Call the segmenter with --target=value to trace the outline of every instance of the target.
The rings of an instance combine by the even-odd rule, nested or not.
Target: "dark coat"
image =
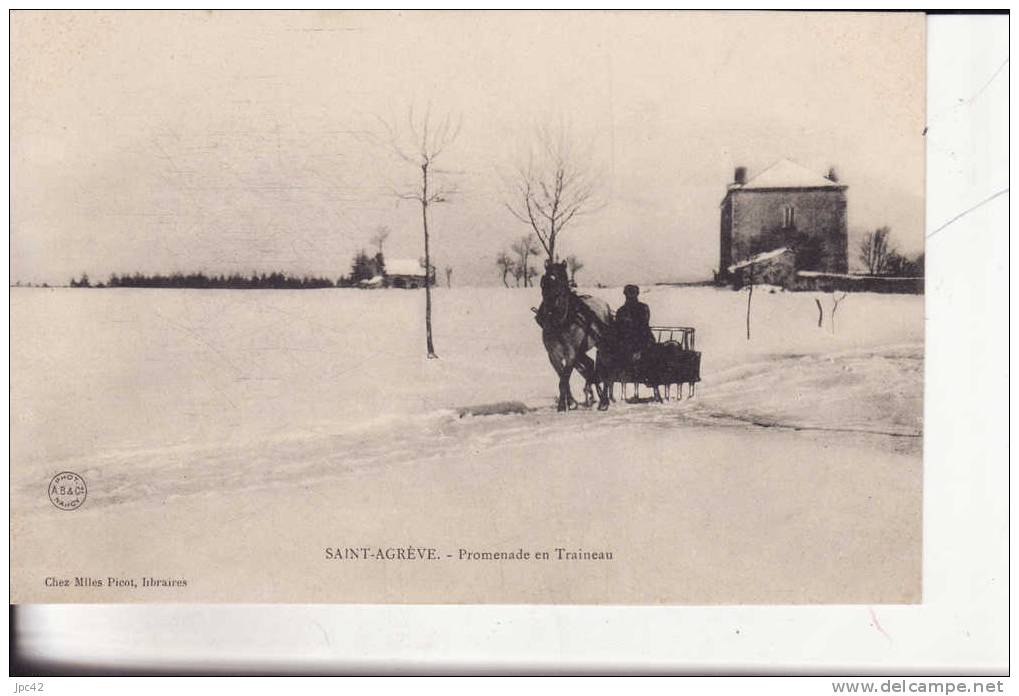
[[[615,326],[619,340],[628,350],[634,353],[640,352],[650,343],[654,342],[654,338],[650,328],[650,311],[649,306],[636,300],[628,301],[618,309],[615,315]]]

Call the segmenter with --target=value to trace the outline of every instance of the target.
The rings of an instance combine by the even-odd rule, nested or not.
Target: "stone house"
[[[789,160],[781,160],[748,180],[746,168],[739,166],[720,206],[720,255],[718,281],[724,283],[732,281],[730,268],[756,255],[784,248],[792,253],[786,258],[794,258],[795,269],[832,273],[848,273],[847,186],[840,183],[834,169],[822,176]]]

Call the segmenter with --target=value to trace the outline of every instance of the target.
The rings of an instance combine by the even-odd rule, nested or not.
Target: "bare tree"
[[[831,333],[834,335],[836,330],[835,319],[835,315],[840,302],[847,297],[847,292],[842,292],[840,296],[836,296],[836,291],[832,291],[832,308],[829,315],[829,321]]]
[[[515,265],[512,259],[506,251],[501,251],[497,257],[495,262],[501,273],[501,278],[504,286],[509,287],[507,280],[507,275],[511,273]]]
[[[371,238],[371,243],[376,246],[378,250],[378,254],[383,254],[383,247],[385,242],[391,234],[391,230],[385,225],[381,225],[375,228],[375,232]]]
[[[432,334],[431,313],[431,286],[434,281],[430,254],[428,209],[435,204],[447,202],[456,191],[454,186],[437,182],[439,177],[450,172],[437,169],[434,165],[447,148],[456,140],[462,123],[448,114],[440,118],[433,118],[429,109],[419,118],[411,107],[408,111],[406,128],[401,131],[397,124],[378,118],[382,133],[373,139],[380,140],[401,161],[414,167],[420,171],[420,182],[412,187],[393,188],[392,193],[398,200],[410,200],[418,202],[421,206],[424,242],[424,266],[426,270],[425,290],[426,302],[426,349],[428,358],[436,358]]]
[[[517,262],[513,262],[511,273],[514,278],[516,283],[516,287],[520,287],[521,280],[524,276],[524,270],[522,266]]]
[[[575,276],[578,271],[584,268],[584,263],[578,259],[575,255],[567,256],[566,262],[570,275],[570,280],[572,285],[576,285],[576,281]]]
[[[887,270],[890,259],[898,254],[890,242],[890,227],[884,226],[866,235],[860,245],[860,259],[871,275],[880,275]]]
[[[550,261],[557,261],[556,246],[559,236],[574,218],[594,211],[598,207],[595,203],[595,179],[590,171],[580,164],[564,128],[555,133],[547,129],[538,129],[534,146],[525,166],[518,167],[511,177],[513,188],[511,199],[505,206],[516,219],[530,227],[536,235]]]
[[[519,259],[518,263],[521,268],[525,287],[529,286],[529,282],[533,275],[529,267],[528,263],[530,256],[536,256],[540,251],[535,242],[532,236],[529,234],[522,237],[511,246],[512,251],[517,254]]]
[[[534,280],[539,274],[538,270],[533,266],[526,269],[525,274],[525,286],[534,286]]]
[[[451,278],[453,271],[452,266],[446,265],[444,268],[446,278],[447,288],[451,288]]]

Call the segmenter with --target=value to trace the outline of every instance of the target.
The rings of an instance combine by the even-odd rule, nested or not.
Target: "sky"
[[[408,114],[452,115],[463,126],[435,166],[458,193],[430,210],[431,247],[436,267],[453,267],[453,285],[498,285],[497,254],[529,231],[505,207],[512,199],[512,170],[526,158],[538,128],[557,128],[573,142],[578,162],[597,184],[597,207],[562,231],[558,251],[582,258],[581,284],[651,283],[709,278],[718,264],[719,204],[736,166],[747,166],[750,177],[785,157],[823,174],[834,165],[847,189],[851,258],[865,232],[887,224],[900,251],[917,254],[924,246],[924,18],[920,14],[713,12],[310,12],[286,13],[212,12],[14,12],[11,24],[11,281],[60,284],[86,271],[95,281],[115,272],[282,272],[339,277],[381,224],[392,230],[384,251],[388,258],[423,257],[420,206],[392,195],[419,180],[421,174],[371,137],[388,120],[406,137]]]

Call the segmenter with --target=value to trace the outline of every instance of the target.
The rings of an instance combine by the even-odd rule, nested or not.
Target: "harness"
[[[593,336],[597,344],[601,341],[610,328],[573,292],[568,290],[565,294],[565,302],[556,302],[553,310],[543,312],[539,310],[537,321],[546,330],[564,329],[579,320],[579,326],[584,332],[586,337]],[[547,303],[543,302],[542,307]]]

